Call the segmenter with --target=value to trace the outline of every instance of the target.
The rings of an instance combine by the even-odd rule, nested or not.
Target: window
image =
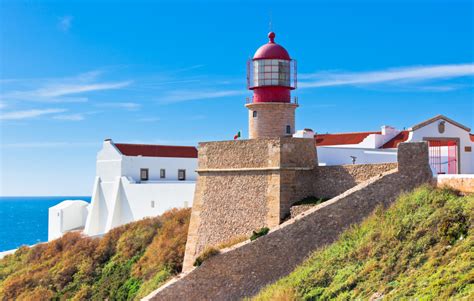
[[[147,181],[149,177],[149,170],[147,169],[140,169],[140,180],[143,181]]]
[[[257,116],[257,111],[253,111],[253,117],[256,118]]]
[[[160,169],[160,178],[166,178],[166,170],[164,169]]]
[[[292,126],[288,125],[286,127],[286,134],[291,134],[291,127]]]
[[[179,169],[178,172],[178,180],[180,180],[181,181],[186,179],[186,170],[182,169]]]

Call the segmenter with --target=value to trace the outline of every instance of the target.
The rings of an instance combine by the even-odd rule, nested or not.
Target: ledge
[[[202,169],[198,169],[195,171],[199,173],[202,172],[230,172],[249,171],[270,171],[291,170],[296,170],[305,171],[312,170],[315,168],[313,167],[263,167],[259,168],[216,168]]]

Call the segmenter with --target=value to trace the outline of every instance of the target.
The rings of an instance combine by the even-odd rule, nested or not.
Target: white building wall
[[[355,164],[364,164],[387,163],[397,163],[397,149],[387,149],[357,148],[343,147],[321,146],[317,148],[317,152],[319,165],[334,165],[353,164],[351,156],[355,156],[356,160]]]
[[[73,230],[80,230],[85,224],[88,213],[88,209],[89,203],[85,201],[79,200],[66,200],[54,206],[49,208],[48,217],[48,241],[61,237],[64,233]]]
[[[465,147],[468,146],[474,147],[473,143],[470,139],[469,132],[446,121],[445,124],[445,130],[443,133],[439,133],[438,129],[438,125],[441,120],[438,120],[420,128],[413,131],[411,137],[410,135],[409,141],[423,141],[427,138],[452,138],[456,139],[459,138],[460,145],[459,146],[460,169],[459,173],[466,174],[474,173],[474,152],[465,152]]]
[[[97,175],[94,185],[90,212],[85,225],[84,233],[91,236],[103,234],[115,227],[147,217],[160,215],[168,209],[192,206],[196,178],[197,158],[174,158],[131,156],[123,156],[110,140],[105,140],[101,151],[99,151],[97,158]],[[140,171],[143,167],[149,170],[149,181],[140,181]],[[186,169],[186,180],[178,181],[178,169]],[[164,179],[160,178],[160,169],[165,169],[166,176]]]

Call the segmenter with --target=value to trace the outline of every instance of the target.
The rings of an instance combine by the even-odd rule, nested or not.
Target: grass
[[[197,267],[201,265],[204,261],[210,258],[219,254],[220,254],[220,250],[215,247],[214,247],[210,246],[212,247],[207,247],[195,260],[194,264],[193,265]]]
[[[0,259],[0,300],[134,300],[145,296],[173,276],[181,271],[190,216],[190,209],[173,209],[158,217],[146,219],[118,227],[109,232],[102,238],[83,237],[78,233],[68,233],[59,239],[30,248],[22,247],[13,254]]]
[[[348,230],[334,243],[316,252],[290,275],[265,288],[253,300],[366,300],[376,297],[381,297],[386,300],[474,300],[474,240],[473,230],[474,208],[474,196],[461,196],[454,191],[424,186],[411,193],[403,195],[386,211],[379,208],[365,222]]]

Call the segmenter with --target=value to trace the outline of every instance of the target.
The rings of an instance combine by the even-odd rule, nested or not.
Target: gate
[[[432,167],[436,172],[438,174],[458,174],[458,144],[456,140],[428,140],[429,146],[429,162]]]

